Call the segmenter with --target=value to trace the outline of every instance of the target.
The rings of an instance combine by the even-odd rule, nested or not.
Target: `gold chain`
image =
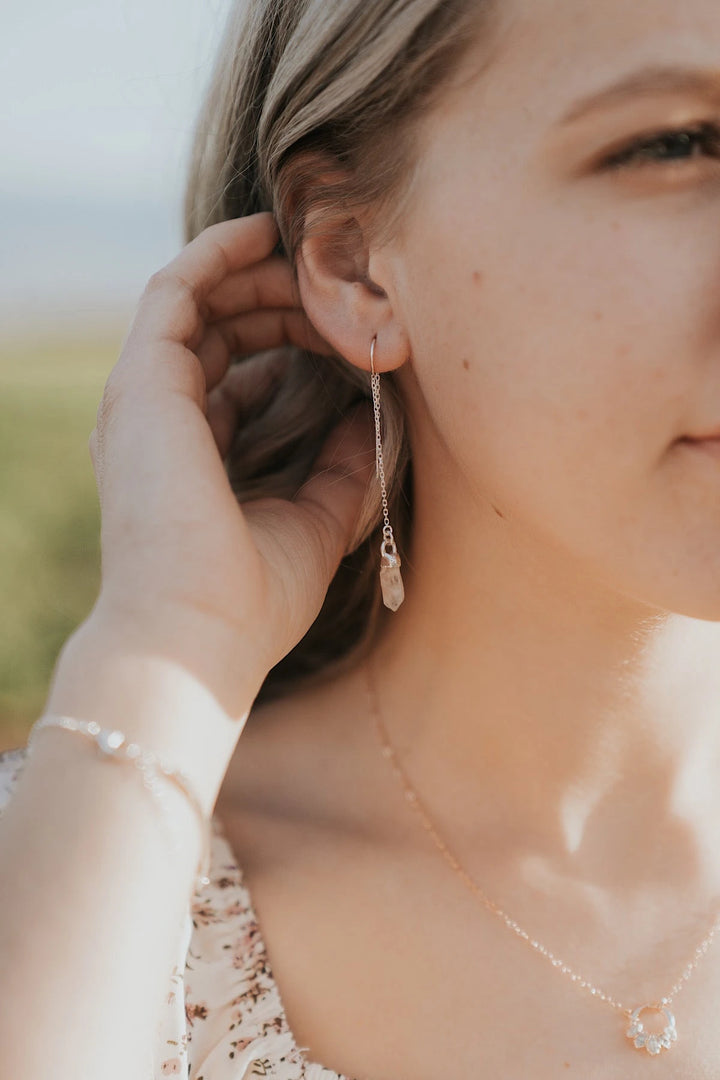
[[[532,948],[546,957],[557,970],[566,975],[581,989],[586,990],[593,996],[603,1001],[633,1020],[642,1041],[635,1046],[644,1046],[654,1054],[660,1052],[654,1048],[656,1037],[643,1032],[642,1024],[637,1020],[638,1013],[646,1008],[666,1010],[683,987],[707,951],[720,925],[720,914],[716,919],[708,935],[695,950],[693,960],[687,966],[668,994],[651,1005],[634,1008],[626,1006],[581,976],[533,937],[487,896],[461,864],[441,836],[399,761],[381,717],[377,695],[371,676],[369,662],[365,666],[367,686],[376,729],[381,745],[381,753],[390,763],[404,790],[405,799],[418,814],[425,829],[430,835],[444,858],[486,908],[503,920],[508,927]]]

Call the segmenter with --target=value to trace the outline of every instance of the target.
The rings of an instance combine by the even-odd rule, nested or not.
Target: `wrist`
[[[191,807],[200,833],[200,852],[194,878],[193,891],[203,888],[209,881],[208,874],[211,861],[211,819],[200,802],[189,778],[147,749],[127,739],[119,729],[103,728],[95,721],[86,721],[67,716],[45,712],[32,726],[27,745],[27,754],[35,756],[39,731],[60,728],[93,743],[100,752],[95,756],[105,760],[109,758],[135,770],[139,780],[155,801],[157,807],[164,813],[166,822],[171,825],[171,844],[176,854],[181,854],[187,847],[187,832],[184,813],[180,818],[181,827],[178,831],[177,812],[172,799],[168,797],[168,784],[181,794],[185,811]],[[52,758],[57,762],[58,746],[52,742]],[[60,748],[65,749],[61,739]]]
[[[97,722],[104,728],[116,729],[186,774],[191,780],[205,813],[210,814],[228,765],[262,681],[261,677],[241,676],[243,657],[218,641],[204,636],[202,653],[169,634],[163,641],[158,634],[152,639],[146,627],[134,627],[93,613],[66,641],[57,660],[44,712]],[[207,655],[212,647],[216,650],[209,660]]]

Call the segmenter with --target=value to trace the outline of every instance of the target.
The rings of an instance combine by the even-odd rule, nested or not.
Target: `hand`
[[[272,214],[263,213],[210,226],[148,283],[119,358],[106,383],[90,445],[102,511],[102,588],[96,607],[108,618],[162,635],[180,624],[193,634],[193,648],[202,649],[208,616],[237,646],[260,680],[301,639],[319,612],[331,580],[346,549],[375,463],[371,405],[361,405],[334,430],[319,454],[312,475],[291,501],[268,497],[239,506],[222,462],[230,446],[237,394],[242,392],[242,365],[229,367],[230,358],[292,343],[326,355],[334,351],[312,326],[298,303],[288,260],[272,254],[279,235]]]

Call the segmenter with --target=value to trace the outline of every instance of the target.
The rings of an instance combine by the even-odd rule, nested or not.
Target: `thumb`
[[[375,471],[375,443],[373,407],[370,401],[362,401],[348,412],[346,417],[334,428],[324,444],[314,464],[312,473],[296,494],[292,502],[311,515],[320,534],[318,538],[328,563],[328,581],[333,576],[342,557],[348,553],[362,507]]]

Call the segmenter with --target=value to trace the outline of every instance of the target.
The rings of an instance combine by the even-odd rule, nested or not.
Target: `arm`
[[[318,613],[340,560],[349,545],[374,464],[371,409],[363,407],[341,421],[323,444],[308,479],[292,499],[258,498],[239,506],[221,461],[233,423],[233,386],[242,394],[242,380],[230,381],[230,357],[280,345],[327,348],[296,305],[291,268],[273,253],[279,234],[270,214],[265,213],[211,225],[149,282],[121,355],[106,384],[90,446],[102,511],[102,588],[96,606],[60,653],[45,711],[114,726],[188,775],[208,815],[212,810],[250,707],[268,671],[302,638]],[[187,839],[187,849],[176,855],[156,804],[130,765],[98,758],[95,746],[79,734],[51,728],[40,731],[0,825],[0,1074],[5,1080],[148,1080],[158,1010],[181,939],[201,845],[201,832],[190,801],[169,781],[165,793],[172,821]]]
[[[98,761],[93,743],[76,734],[50,729],[39,733],[0,822],[0,986],[3,1004],[0,1014],[1,1076],[61,1080],[144,1080],[149,1079],[156,1023],[187,912],[200,848],[200,832],[195,811],[173,784],[166,784],[171,825],[188,839],[181,856],[170,846],[166,824],[136,771],[127,765]],[[46,709],[97,720],[103,725],[141,733],[143,745],[158,749],[190,774],[210,813],[239,730],[198,681],[182,669],[148,654],[142,657],[119,637],[93,634],[86,628],[63,649]],[[258,687],[248,688],[248,708]]]

